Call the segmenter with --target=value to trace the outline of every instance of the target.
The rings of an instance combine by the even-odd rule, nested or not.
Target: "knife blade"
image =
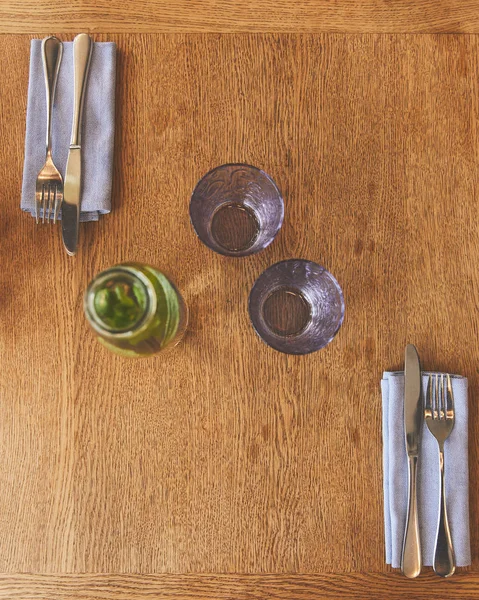
[[[81,125],[85,92],[93,46],[91,38],[86,34],[80,34],[74,38],[73,47],[74,75],[74,96],[71,140],[64,182],[64,193],[62,207],[62,236],[65,249],[69,255],[74,255],[77,249],[81,199]]]
[[[410,578],[417,577],[421,571],[422,563],[417,505],[417,464],[419,453],[419,447],[424,415],[419,356],[415,347],[409,343],[405,350],[404,387],[404,421],[406,450],[408,457],[408,507],[406,525],[403,545],[401,567],[404,574]]]
[[[81,168],[81,147],[70,147],[67,163],[64,185],[64,196],[62,206],[62,233],[64,245],[66,250],[69,255],[75,255],[77,247],[80,211]]]

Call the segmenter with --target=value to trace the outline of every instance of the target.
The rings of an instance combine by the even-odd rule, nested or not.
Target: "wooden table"
[[[479,112],[479,1],[422,2],[283,0],[108,2],[2,2],[0,6],[1,105],[0,344],[2,363],[0,378],[0,599],[177,599],[477,598],[479,593],[478,440],[479,229],[478,218]],[[463,373],[470,381],[470,487],[473,564],[445,582],[426,569],[418,580],[410,582],[384,564],[380,379],[383,369],[401,368],[404,345],[409,341],[417,344],[425,367]],[[64,254],[58,228],[39,226],[19,210],[30,39],[54,33],[66,40],[83,30],[118,44],[116,157],[112,214],[81,228],[81,249],[74,259]],[[191,308],[191,324],[185,341],[171,355],[133,362],[110,354],[95,341],[82,315],[82,295],[88,282],[100,269],[131,258],[157,265],[173,276]],[[290,257],[306,257],[325,265],[340,280],[346,299],[346,320],[336,340],[323,351],[304,357],[285,356],[266,347],[253,332],[247,313],[247,295],[256,277],[271,263]],[[212,253],[196,239],[188,219],[188,198],[197,180],[211,167],[234,160],[263,167],[281,185],[286,205],[285,223],[275,243],[257,256],[235,261]]]

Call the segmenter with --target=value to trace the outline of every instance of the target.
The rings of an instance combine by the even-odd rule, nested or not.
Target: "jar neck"
[[[126,339],[139,334],[149,326],[154,318],[157,308],[157,299],[155,289],[148,277],[135,267],[122,265],[105,270],[99,274],[88,286],[85,296],[85,313],[93,329],[100,335],[107,338],[119,340]]]

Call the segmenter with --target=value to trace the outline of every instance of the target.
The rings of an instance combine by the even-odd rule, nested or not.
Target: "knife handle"
[[[44,74],[46,95],[47,120],[46,143],[46,150],[47,154],[51,154],[51,133],[52,111],[54,100],[58,75],[62,57],[63,43],[54,36],[50,36],[42,40],[41,51]]]
[[[416,578],[420,573],[422,565],[418,515],[417,506],[417,456],[408,456],[409,466],[408,472],[409,474],[409,480],[408,509],[406,526],[402,552],[401,570],[407,578]]]
[[[74,38],[73,45],[74,77],[74,98],[73,115],[71,139],[71,146],[79,146],[81,142],[81,125],[85,92],[93,45],[91,38],[87,34],[83,33],[78,35]]]

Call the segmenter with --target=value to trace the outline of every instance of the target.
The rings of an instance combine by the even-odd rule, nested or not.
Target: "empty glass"
[[[274,181],[263,171],[255,167],[244,164],[229,164],[215,168],[204,176],[197,185],[192,195],[190,203],[190,216],[192,224],[200,240],[211,249],[223,255],[239,257],[254,254],[265,248],[272,242],[282,225],[284,213],[284,206],[281,194]]]
[[[254,327],[259,336],[274,349],[289,354],[307,354],[325,347],[336,335],[343,321],[345,307],[343,293],[337,281],[325,268],[314,262],[298,259],[292,259],[276,263],[263,272],[254,284],[249,297],[249,314]]]

